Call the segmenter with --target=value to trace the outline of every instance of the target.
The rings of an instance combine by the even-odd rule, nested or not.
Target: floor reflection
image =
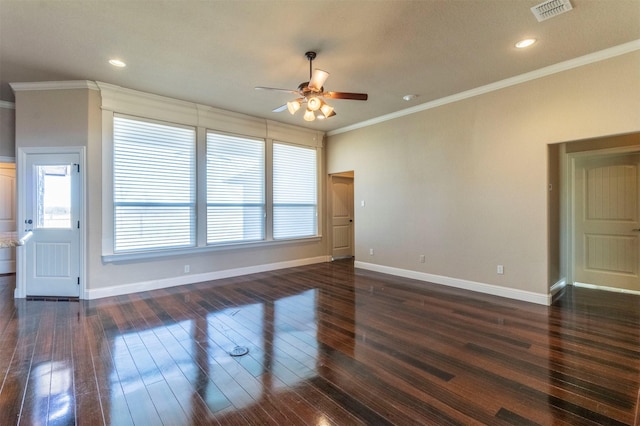
[[[33,406],[33,417],[35,425],[56,424],[75,424],[74,390],[72,384],[72,369],[67,363],[58,361],[52,362],[44,362],[35,366],[32,370],[32,375],[35,382],[35,390],[36,400]]]
[[[280,392],[288,391],[318,374],[318,327],[322,326],[318,318],[330,314],[330,305],[319,306],[321,292],[316,288],[308,288],[290,294],[242,296],[245,303],[222,307],[219,300],[198,301],[199,311],[185,314],[193,318],[175,322],[165,321],[159,325],[113,335],[110,352],[114,363],[110,373],[110,388],[118,390],[111,393],[109,409],[113,423],[120,423],[119,413],[130,413],[136,423],[136,413],[148,412],[139,408],[154,395],[144,395],[158,383],[166,383],[178,402],[180,410],[184,415],[183,421],[197,424],[198,408],[203,403],[211,413],[229,417],[265,400]],[[247,347],[249,351],[245,356],[231,356],[230,352],[237,346]],[[162,405],[155,404],[159,419],[166,420]],[[235,289],[241,292],[242,286]]]

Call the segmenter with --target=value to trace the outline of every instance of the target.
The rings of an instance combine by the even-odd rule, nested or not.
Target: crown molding
[[[15,104],[14,102],[4,101],[0,100],[0,108],[7,109],[15,109]]]
[[[123,87],[98,81],[94,83],[100,92],[101,98],[101,107],[103,110],[173,122],[185,125],[193,126],[197,125],[197,105],[194,103],[166,97]]]
[[[96,81],[96,87],[100,89],[102,110],[114,113],[124,114],[171,122],[191,126],[197,126],[247,136],[262,138],[271,138],[286,142],[316,147],[322,147],[324,133],[297,126],[288,125],[210,106],[199,104],[126,88],[112,84]]]
[[[541,78],[558,73],[608,59],[625,54],[640,50],[640,39],[562,62],[523,74],[473,89],[442,98],[372,119],[327,132],[327,136],[332,136],[377,124],[430,109],[491,92]]]
[[[98,91],[99,89],[96,83],[88,80],[73,80],[69,81],[59,81],[37,82],[19,82],[9,83],[14,92],[19,91],[29,91],[52,90],[60,90],[83,89],[95,90]]]

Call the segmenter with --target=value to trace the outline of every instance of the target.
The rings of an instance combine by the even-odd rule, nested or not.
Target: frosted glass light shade
[[[322,106],[322,102],[319,98],[315,97],[312,97],[308,99],[308,109],[312,111],[317,111]]]
[[[300,109],[301,105],[299,101],[297,100],[293,101],[287,102],[287,108],[291,115],[292,114],[293,115]]]
[[[308,85],[309,88],[315,91],[321,91],[322,88],[329,75],[329,73],[325,71],[316,68],[313,72],[312,77]]]
[[[309,109],[307,109],[303,117],[305,121],[314,121],[315,119],[315,115],[313,111]]]
[[[322,113],[326,118],[330,117],[334,110],[334,108],[329,105],[325,103],[321,106],[321,108],[320,109]]]

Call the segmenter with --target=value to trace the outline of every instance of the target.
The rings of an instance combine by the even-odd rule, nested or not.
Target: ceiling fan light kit
[[[305,56],[309,62],[309,81],[301,83],[296,90],[282,89],[267,87],[256,87],[257,90],[264,90],[283,91],[289,93],[300,95],[300,98],[288,102],[284,105],[273,110],[273,112],[280,112],[286,110],[293,115],[306,103],[306,108],[303,118],[307,121],[313,121],[316,119],[324,119],[337,115],[333,107],[325,102],[323,98],[336,99],[359,100],[367,100],[368,95],[363,93],[333,92],[324,92],[324,84],[329,76],[328,72],[318,69],[313,69],[312,63],[316,56],[316,52],[310,51],[305,53]]]

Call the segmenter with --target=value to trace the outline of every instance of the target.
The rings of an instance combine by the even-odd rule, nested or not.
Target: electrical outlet
[[[190,272],[190,265],[184,265],[184,272],[185,274]]]
[[[497,274],[501,275],[504,274],[504,266],[502,265],[497,265]]]
[[[426,261],[425,255],[420,255],[419,258],[420,263],[425,263]]]
[[[369,255],[373,256],[374,254],[374,249],[372,248],[370,248],[369,253]]]

